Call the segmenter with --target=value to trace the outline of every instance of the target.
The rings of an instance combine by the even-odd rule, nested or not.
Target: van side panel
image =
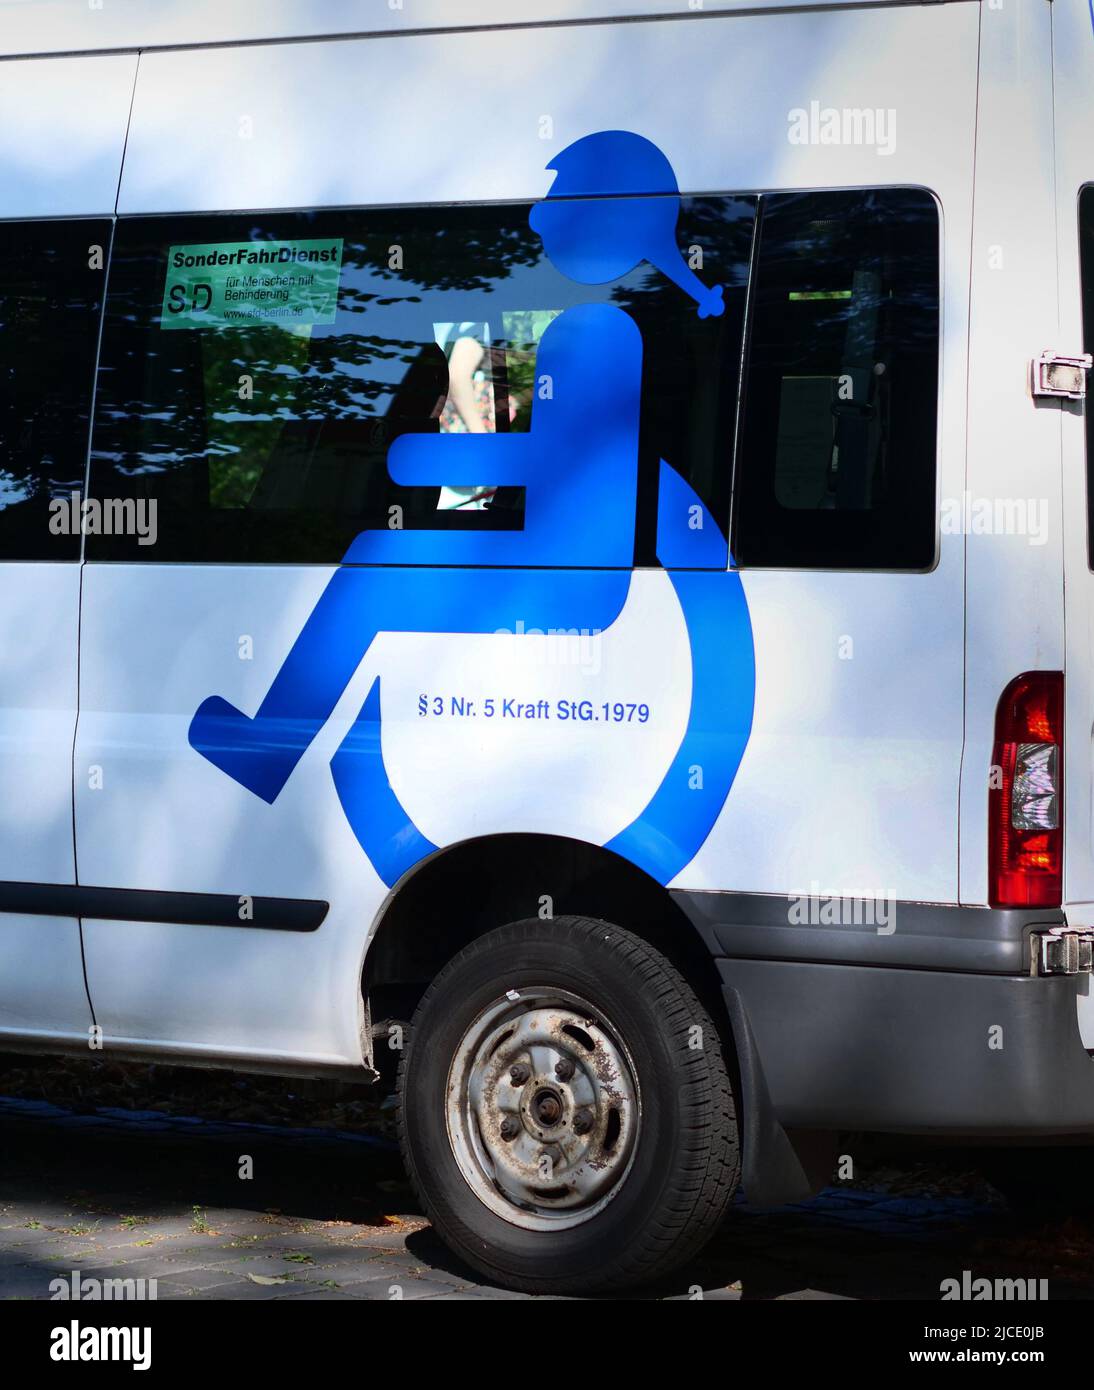
[[[72,811],[72,745],[76,719],[79,564],[0,561],[0,640],[5,656],[0,676],[0,778],[7,792],[0,801],[0,881],[72,885],[75,881]],[[5,911],[0,920],[0,1035],[85,1036],[91,1017],[83,978],[78,918]]]
[[[948,205],[970,197],[978,6],[958,4],[526,29],[143,54],[118,212],[122,213],[539,199],[552,181],[544,166],[559,149],[591,131],[625,129],[647,136],[669,154],[682,192],[871,186],[898,183],[933,187]],[[790,112],[825,107],[897,112],[893,145],[792,142]]]
[[[134,53],[104,56],[6,61],[0,64],[0,218],[22,218],[114,214],[131,100],[138,59]]]
[[[989,901],[987,801],[996,709],[1005,685],[1025,670],[1063,668],[1061,500],[1059,463],[1060,407],[1054,402],[1031,403],[1028,361],[1058,341],[1053,198],[1050,32],[1052,5],[983,7],[973,248],[968,401],[967,673],[965,754],[962,774],[961,902],[980,905]]]
[[[944,337],[939,441],[942,495],[959,493],[963,477],[963,383],[977,31],[975,6],[951,5],[445,35],[143,55],[119,203],[121,214],[541,198],[553,177],[544,167],[561,147],[594,130],[635,129],[669,156],[684,192],[911,185],[928,187],[942,205]],[[360,1060],[358,970],[367,930],[387,891],[346,826],[327,766],[374,673],[365,662],[320,740],[272,806],[226,780],[186,743],[188,716],[213,692],[251,715],[331,572],[322,567],[155,565],[87,564],[77,765],[104,761],[124,784],[105,796],[76,785],[81,877],[103,885],[328,899],[332,910],[318,933],[294,936],[195,926],[90,923],[85,933],[90,987],[111,1035],[243,1053],[281,1051],[328,1060]],[[955,901],[962,714],[962,534],[941,535],[936,566],[925,574],[745,572],[758,663],[755,735],[717,826],[673,885],[786,894],[810,889]],[[627,820],[611,803],[620,770],[569,754],[551,761],[548,782],[527,783],[523,801],[471,773],[472,805],[442,796],[431,818],[435,843],[527,827],[604,840]],[[639,570],[631,579],[629,621],[662,655],[641,663],[666,700],[687,695],[687,667],[663,662],[680,638],[666,610],[667,575]],[[896,111],[892,146],[791,142],[790,115],[812,104]],[[413,639],[396,634],[377,643],[370,658],[393,660],[406,687],[428,670],[467,670],[468,637]],[[552,785],[589,787],[584,806],[553,794]],[[384,757],[415,736],[397,723]],[[238,660],[242,636],[253,637],[254,661]],[[416,796],[429,798],[423,763]]]
[[[1094,572],[1091,559],[1090,441],[1092,437],[1091,411],[1094,407],[1094,381],[1088,373],[1086,405],[1068,402],[1059,411],[1062,460],[1066,690],[1064,750],[1065,844],[1064,898],[1069,925],[1094,925]],[[1059,285],[1059,351],[1069,353],[1094,350],[1094,335],[1089,318],[1094,274],[1087,223],[1085,264],[1080,262],[1079,201],[1082,195],[1087,219],[1094,176],[1094,145],[1089,137],[1094,110],[1094,16],[1084,5],[1053,9],[1052,30],[1055,111],[1056,187],[1056,221]],[[1079,1028],[1085,1048],[1094,1048],[1094,998],[1088,986],[1077,993]]]
[[[76,883],[72,815],[72,751],[77,705],[77,654],[80,590],[79,542],[75,539],[65,562],[12,560],[0,547],[0,761],[0,882],[69,886]],[[134,54],[113,57],[0,62],[0,220],[113,214],[136,64]],[[85,1038],[91,1018],[83,976],[78,920],[69,915],[26,915],[20,910],[0,917],[0,1035]],[[69,382],[52,384],[55,394],[82,378],[79,389],[89,393],[95,360],[78,335],[64,359]],[[97,222],[99,279],[105,275],[109,222]],[[5,475],[5,502],[20,501],[18,481]],[[5,323],[4,333],[16,334],[34,311]],[[29,229],[24,240],[33,247],[41,236],[41,226]],[[57,335],[72,334],[72,323],[56,322]],[[95,245],[80,246],[80,258],[96,256]],[[26,391],[21,404],[28,417],[35,411]],[[18,349],[16,345],[16,396],[19,401]]]
[[[265,0],[258,6],[251,0],[113,0],[97,6],[72,4],[69,0],[33,0],[33,4],[6,6],[0,13],[0,55],[88,52],[92,50],[242,43],[343,35],[400,35],[409,31],[474,29],[656,16],[681,11],[692,21],[744,9],[755,11],[784,8],[786,0],[703,0],[702,5],[673,7],[668,0],[522,0],[518,9],[510,0],[320,0]],[[805,5],[823,3],[827,9],[855,3],[859,0],[805,0]],[[879,4],[906,3],[902,0],[878,0]]]

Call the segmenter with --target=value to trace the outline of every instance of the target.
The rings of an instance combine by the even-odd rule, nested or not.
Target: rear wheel
[[[717,1031],[690,987],[666,958],[633,933],[591,918],[514,922],[474,941],[442,969],[418,1007],[400,1073],[400,1137],[410,1176],[437,1231],[453,1251],[492,1281],[533,1292],[591,1292],[622,1287],[662,1275],[695,1253],[722,1217],[740,1177],[733,1095]]]

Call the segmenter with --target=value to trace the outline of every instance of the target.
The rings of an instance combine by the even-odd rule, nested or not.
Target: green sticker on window
[[[342,238],[187,245],[169,247],[161,320],[162,329],[213,327],[218,328],[334,323],[336,313],[343,244]]]

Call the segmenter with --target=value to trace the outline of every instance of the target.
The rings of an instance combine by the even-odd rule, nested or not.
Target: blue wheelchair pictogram
[[[536,400],[527,434],[403,434],[390,448],[387,467],[395,482],[411,486],[519,486],[526,490],[522,531],[366,530],[355,537],[252,718],[216,695],[204,700],[191,721],[188,739],[195,751],[271,805],[336,706],[375,638],[383,632],[494,633],[520,614],[527,629],[607,631],[623,611],[633,574],[642,362],[642,335],[628,314],[614,305],[586,304],[564,311],[544,331],[536,361],[537,374],[552,380],[550,398]],[[719,527],[686,481],[662,459],[660,463],[656,546],[686,623],[693,663],[688,727],[658,788],[638,818],[606,844],[665,884],[697,854],[725,803],[751,730],[755,683],[753,639],[745,595]],[[680,198],[671,165],[656,145],[630,132],[606,130],[577,140],[552,162],[556,182],[529,218],[554,266],[580,284],[605,284],[647,259],[696,301],[702,318],[723,313],[722,287],[706,288],[682,260],[674,238]],[[390,786],[382,754],[379,676],[331,763],[337,793],[353,831],[382,880],[390,886],[436,847],[416,826]],[[574,490],[559,488],[560,473],[580,486],[581,506],[573,507]],[[590,411],[587,382],[597,380],[597,409]]]

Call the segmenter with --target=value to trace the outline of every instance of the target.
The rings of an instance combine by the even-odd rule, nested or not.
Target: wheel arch
[[[422,861],[396,884],[379,912],[370,935],[363,968],[362,985],[377,1023],[388,1017],[404,1018],[439,970],[470,941],[507,922],[534,917],[590,916],[602,918],[642,936],[664,954],[690,983],[719,1026],[731,1051],[730,1023],[713,959],[697,930],[663,885],[613,851],[575,839],[541,834],[515,833],[473,838],[448,847]]]

